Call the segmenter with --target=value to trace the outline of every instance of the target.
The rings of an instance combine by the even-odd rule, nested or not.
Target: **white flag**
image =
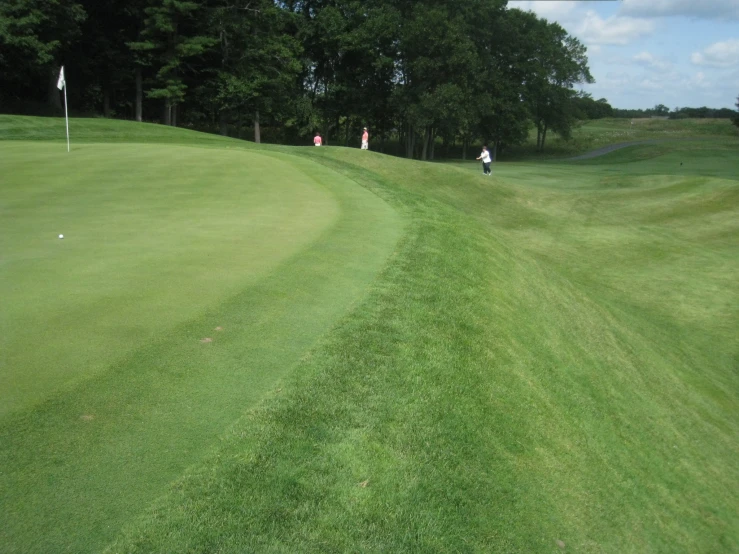
[[[57,86],[59,90],[62,90],[66,85],[64,73],[64,66],[62,66],[60,72],[60,74],[58,80]]]

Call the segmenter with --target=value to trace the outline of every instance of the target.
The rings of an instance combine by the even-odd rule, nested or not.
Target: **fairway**
[[[3,315],[0,429],[0,552],[438,552],[731,553],[739,550],[739,284],[739,139],[725,135],[633,146],[590,160],[496,163],[489,179],[474,162],[422,163],[352,149],[261,146],[192,134],[124,123],[72,120],[84,138],[68,156],[62,140],[45,141],[57,122],[0,116],[0,127],[14,140],[0,141]],[[110,142],[100,139],[103,127],[116,133]]]

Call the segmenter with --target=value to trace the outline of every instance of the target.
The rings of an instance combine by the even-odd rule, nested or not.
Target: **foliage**
[[[45,79],[69,54],[69,76],[77,93],[70,95],[72,110],[138,118],[141,109],[145,119],[239,134],[253,119],[257,138],[260,120],[281,140],[301,140],[319,130],[330,145],[356,141],[362,126],[370,126],[373,147],[392,135],[404,144],[406,156],[432,160],[439,137],[446,143],[485,140],[504,148],[524,141],[531,120],[538,127],[542,149],[549,129],[567,137],[583,110],[576,107],[574,85],[591,80],[584,47],[555,23],[549,23],[532,13],[507,8],[505,0],[283,0],[137,0],[103,3],[92,0],[0,0],[0,38],[5,46],[0,62],[10,68],[22,67],[23,63],[47,64]],[[16,68],[17,94],[43,101],[47,87],[30,86]]]
[[[7,104],[28,100],[25,90],[30,86],[34,91],[35,100],[46,100],[54,107],[60,108],[60,98],[55,86],[59,70],[73,41],[80,37],[80,25],[86,18],[86,13],[79,2],[72,0],[0,0],[0,95],[0,103]]]

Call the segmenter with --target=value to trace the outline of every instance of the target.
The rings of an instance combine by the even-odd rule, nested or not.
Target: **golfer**
[[[491,157],[489,152],[486,146],[482,146],[482,151],[480,156],[475,159],[482,160],[483,166],[483,175],[491,175],[491,171],[490,167],[491,163]]]
[[[314,138],[314,146],[318,147],[322,146],[322,139],[319,133],[316,133],[315,137]]]
[[[369,138],[368,131],[366,127],[364,127],[361,142],[361,149],[366,150],[368,150],[368,142]]]

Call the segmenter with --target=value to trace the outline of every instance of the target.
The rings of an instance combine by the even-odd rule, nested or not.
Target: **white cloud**
[[[703,72],[699,72],[689,77],[687,84],[690,87],[700,89],[704,89],[713,88],[713,83],[707,79]]]
[[[656,56],[646,51],[642,51],[631,59],[632,62],[645,67],[655,72],[664,73],[669,71],[673,68],[673,64],[668,61]]]
[[[739,70],[715,69],[693,72],[674,69],[666,73],[656,75],[652,72],[637,70],[632,61],[632,71],[609,71],[593,85],[587,85],[583,87],[595,97],[606,97],[615,108],[647,108],[661,103],[670,106],[688,106],[692,107],[707,106],[715,108],[727,107],[733,110],[739,83]]]
[[[715,43],[702,51],[693,53],[690,60],[696,65],[724,68],[728,67],[739,66],[739,39],[729,39],[729,40]]]
[[[630,17],[612,16],[605,19],[601,18],[596,12],[588,10],[575,34],[580,37],[588,44],[603,44],[626,45],[637,39],[651,34],[655,29],[654,23],[648,20]]]
[[[739,19],[739,0],[622,0],[619,14],[626,16],[647,17],[658,17],[681,16],[703,19]]]
[[[651,99],[644,102],[645,107],[660,103],[677,102],[683,105],[692,105],[685,100],[693,93],[699,93],[701,98],[712,92],[714,96],[726,95],[725,87],[720,85],[724,80],[716,81],[700,71],[692,75],[676,71],[672,71],[656,77],[652,74],[641,72],[636,73],[624,72],[608,72],[603,80],[592,87],[593,91],[604,95],[611,100],[614,96],[635,95]]]

